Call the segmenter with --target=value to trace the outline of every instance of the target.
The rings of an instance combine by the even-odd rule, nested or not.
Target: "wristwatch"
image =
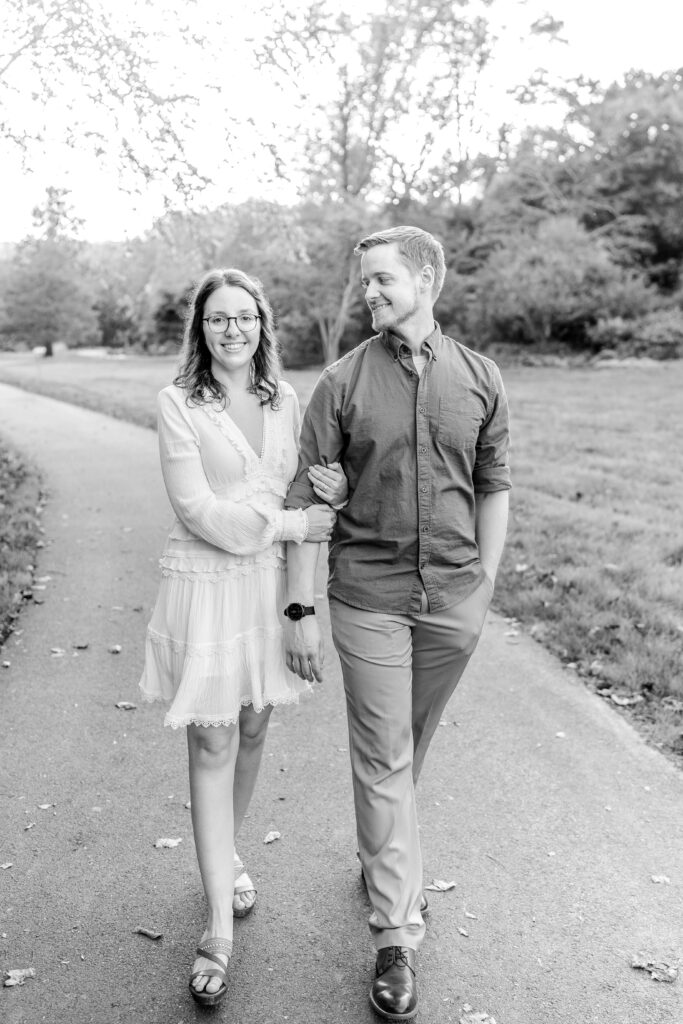
[[[293,621],[297,621],[307,615],[315,615],[315,610],[314,606],[306,606],[300,603],[294,603],[290,603],[284,610],[284,615]]]

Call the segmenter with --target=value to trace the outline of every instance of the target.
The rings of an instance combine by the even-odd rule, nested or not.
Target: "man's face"
[[[430,289],[423,284],[420,276],[400,257],[397,243],[376,245],[363,253],[361,259],[362,286],[365,290],[365,299],[372,313],[372,324],[375,331],[392,331],[400,334],[400,328],[431,304]]]

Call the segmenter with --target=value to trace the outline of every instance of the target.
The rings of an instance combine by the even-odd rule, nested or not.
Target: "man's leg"
[[[441,611],[421,614],[417,619],[413,631],[413,651],[412,724],[414,745],[413,766],[413,780],[417,783],[427,750],[442,714],[463,673],[479,639],[492,594],[492,582],[486,577],[477,589],[462,601]]]
[[[346,695],[352,772],[360,857],[373,910],[369,922],[376,949],[398,946],[417,949],[425,933],[420,908],[422,889],[422,869],[412,773],[413,742],[411,724],[411,617],[363,611],[330,599],[333,638],[341,661]]]

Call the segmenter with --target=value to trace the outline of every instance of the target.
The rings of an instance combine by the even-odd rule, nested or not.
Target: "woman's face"
[[[259,318],[254,320],[253,328],[249,329],[248,317],[258,317],[258,308],[255,300],[244,288],[223,284],[206,299],[203,312],[203,322],[204,338],[212,359],[212,371],[217,380],[226,374],[230,377],[243,375],[259,345],[261,326]]]

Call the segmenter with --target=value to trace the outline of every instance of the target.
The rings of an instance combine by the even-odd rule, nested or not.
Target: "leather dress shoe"
[[[415,970],[415,950],[408,947],[391,946],[378,949],[376,965],[376,976],[370,992],[370,1003],[377,1014],[384,1019],[390,1021],[403,1021],[412,1019],[416,1015],[418,1008],[417,986]]]

